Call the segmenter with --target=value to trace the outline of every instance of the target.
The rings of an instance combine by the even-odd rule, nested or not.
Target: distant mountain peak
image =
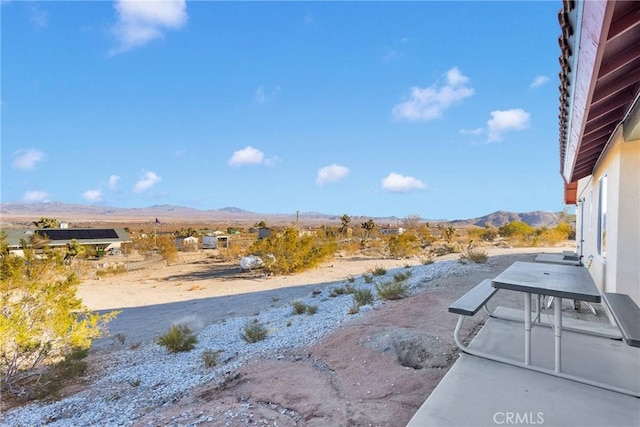
[[[251,212],[235,207],[224,207],[217,210],[219,211],[231,213],[251,213]]]

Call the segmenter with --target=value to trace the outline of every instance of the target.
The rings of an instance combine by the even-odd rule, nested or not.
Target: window
[[[586,224],[589,224],[589,231],[593,230],[593,188],[589,189],[589,222]]]
[[[604,258],[606,255],[606,248],[607,208],[607,175],[603,175],[599,180],[598,197],[598,235],[597,246],[598,254]]]

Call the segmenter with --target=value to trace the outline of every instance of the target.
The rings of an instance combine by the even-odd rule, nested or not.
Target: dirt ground
[[[483,279],[494,277],[517,260],[532,261],[540,252],[559,252],[568,248],[504,249],[489,251],[488,271],[434,280],[429,283],[428,290],[402,300],[388,302],[374,310],[345,324],[321,341],[312,346],[253,360],[236,372],[230,372],[223,386],[214,384],[193,390],[178,401],[151,410],[135,423],[139,426],[184,425],[229,426],[264,425],[293,426],[405,426],[459,356],[453,338],[456,316],[447,312],[447,306]],[[418,264],[419,260],[338,259],[313,271],[294,276],[267,278],[256,272],[240,272],[232,266],[219,266],[217,272],[206,259],[128,273],[126,277],[118,276],[85,282],[80,289],[80,294],[89,308],[101,310],[124,308],[123,312],[110,327],[112,333],[122,333],[141,341],[151,340],[176,318],[189,313],[197,313],[205,324],[230,316],[247,314],[274,304],[287,304],[294,299],[308,295],[313,288],[361,274],[377,265],[389,268]],[[480,312],[466,324],[462,336],[471,337],[484,320],[484,314]],[[511,295],[496,296],[499,305],[518,307],[522,304]],[[211,309],[211,303],[218,303],[218,309]]]
[[[146,408],[134,426],[405,426],[435,388],[459,355],[453,336],[457,316],[447,312],[449,305],[483,279],[494,277],[516,261],[533,261],[538,253],[558,253],[570,247],[545,248],[486,249],[490,257],[482,271],[432,280],[424,284],[424,289],[405,299],[386,302],[373,310],[348,321],[314,345],[255,358],[236,371],[227,373],[225,381],[193,389],[179,399],[154,408]],[[197,316],[202,327],[236,316],[246,316],[305,297],[319,288],[332,286],[378,267],[389,269],[421,264],[419,259],[401,260],[339,257],[311,271],[291,276],[266,277],[259,271],[241,271],[236,264],[220,263],[209,253],[193,253],[170,265],[160,261],[122,274],[83,281],[77,292],[89,309],[101,311],[121,310],[120,315],[109,324],[110,336],[95,341],[87,362],[113,348],[114,336],[122,333],[130,344],[152,342],[175,321],[187,316]],[[499,292],[492,301],[492,305],[521,308],[522,304],[517,293]],[[465,323],[461,336],[465,340],[471,339],[487,316],[481,311]],[[565,315],[606,321],[601,307],[597,304],[598,316],[592,316],[584,309],[574,313],[572,307],[564,306]],[[91,385],[81,382],[65,391],[66,396]],[[458,259],[456,253],[435,260]]]

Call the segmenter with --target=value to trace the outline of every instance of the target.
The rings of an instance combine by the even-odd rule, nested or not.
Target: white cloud
[[[229,158],[228,164],[232,166],[238,166],[250,164],[261,164],[264,159],[264,153],[261,151],[251,146],[248,146],[243,149],[235,151],[230,159]]]
[[[264,104],[274,99],[280,91],[280,87],[278,86],[271,90],[267,90],[264,86],[260,85],[256,90],[254,94],[254,101],[259,104]]]
[[[13,161],[13,166],[18,169],[22,170],[29,171],[34,169],[37,163],[43,160],[45,156],[43,152],[39,150],[35,149],[29,149],[25,150],[19,150],[13,153],[14,160]]]
[[[98,202],[102,200],[102,194],[101,190],[97,189],[98,190],[89,190],[85,191],[82,195],[83,198],[89,202]]]
[[[186,5],[186,0],[141,1],[137,0],[117,0],[115,6],[118,19],[113,31],[119,45],[109,53],[118,54],[142,46],[155,39],[162,37],[165,29],[178,29],[184,26],[187,20]]]
[[[30,22],[34,27],[39,29],[47,27],[49,15],[47,11],[43,10],[35,6],[30,9],[29,14]]]
[[[381,181],[382,185],[382,189],[392,192],[408,192],[415,189],[425,189],[426,185],[421,181],[413,177],[408,176],[404,176],[396,173],[391,173]]]
[[[337,164],[333,164],[319,169],[318,174],[316,180],[316,185],[322,186],[328,183],[336,182],[344,178],[349,174],[350,170],[346,167]]]
[[[115,175],[111,175],[109,178],[108,184],[109,188],[113,190],[117,189],[118,182],[119,182],[121,178],[119,176]]]
[[[150,172],[145,172],[144,177],[138,181],[135,185],[133,190],[136,194],[144,191],[152,187],[156,184],[161,181],[162,178],[153,172],[149,171]]]
[[[461,102],[466,98],[471,96],[475,93],[474,89],[468,86],[469,78],[461,73],[458,67],[454,67],[447,71],[444,85],[437,82],[427,88],[412,87],[410,99],[394,106],[392,112],[396,119],[402,119],[412,121],[422,121],[435,119],[441,117],[444,111],[453,105]]]
[[[519,108],[506,110],[498,110],[491,112],[492,118],[487,122],[488,128],[488,142],[494,142],[502,140],[503,133],[510,131],[528,129],[530,122],[530,114]]]
[[[536,76],[533,81],[530,85],[530,88],[536,88],[542,86],[548,82],[550,81],[549,77],[545,76]]]
[[[35,191],[28,191],[23,195],[22,200],[26,202],[47,202],[50,196],[47,192],[43,191],[33,190]]]

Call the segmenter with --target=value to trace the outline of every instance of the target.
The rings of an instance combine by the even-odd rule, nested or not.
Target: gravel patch
[[[93,362],[101,371],[90,374],[91,387],[72,396],[53,403],[34,403],[6,412],[0,421],[0,426],[129,426],[156,408],[171,405],[195,387],[215,383],[221,385],[234,376],[235,371],[254,357],[277,358],[292,349],[313,344],[349,320],[367,313],[385,302],[378,299],[371,305],[361,307],[357,314],[348,314],[354,302],[351,295],[330,296],[332,288],[345,286],[346,280],[314,290],[300,302],[317,307],[317,314],[294,315],[291,305],[265,309],[252,316],[233,317],[198,330],[198,342],[194,350],[186,353],[171,354],[165,348],[153,343],[112,349],[92,354]],[[374,281],[393,280],[393,274],[410,271],[411,275],[405,280],[410,294],[428,290],[430,280],[490,270],[487,265],[470,263],[464,264],[453,260],[405,268],[390,269],[385,276],[374,277]],[[258,321],[270,331],[265,340],[250,344],[240,338],[245,324]],[[220,351],[220,358],[217,367],[206,368],[201,355],[206,351]],[[366,284],[362,276],[357,276],[350,285],[363,289],[371,289],[375,296],[374,283]],[[207,420],[190,417],[190,425],[196,425]],[[184,320],[197,323],[198,318]],[[174,425],[185,425],[175,419]],[[227,414],[232,417],[238,414]]]

